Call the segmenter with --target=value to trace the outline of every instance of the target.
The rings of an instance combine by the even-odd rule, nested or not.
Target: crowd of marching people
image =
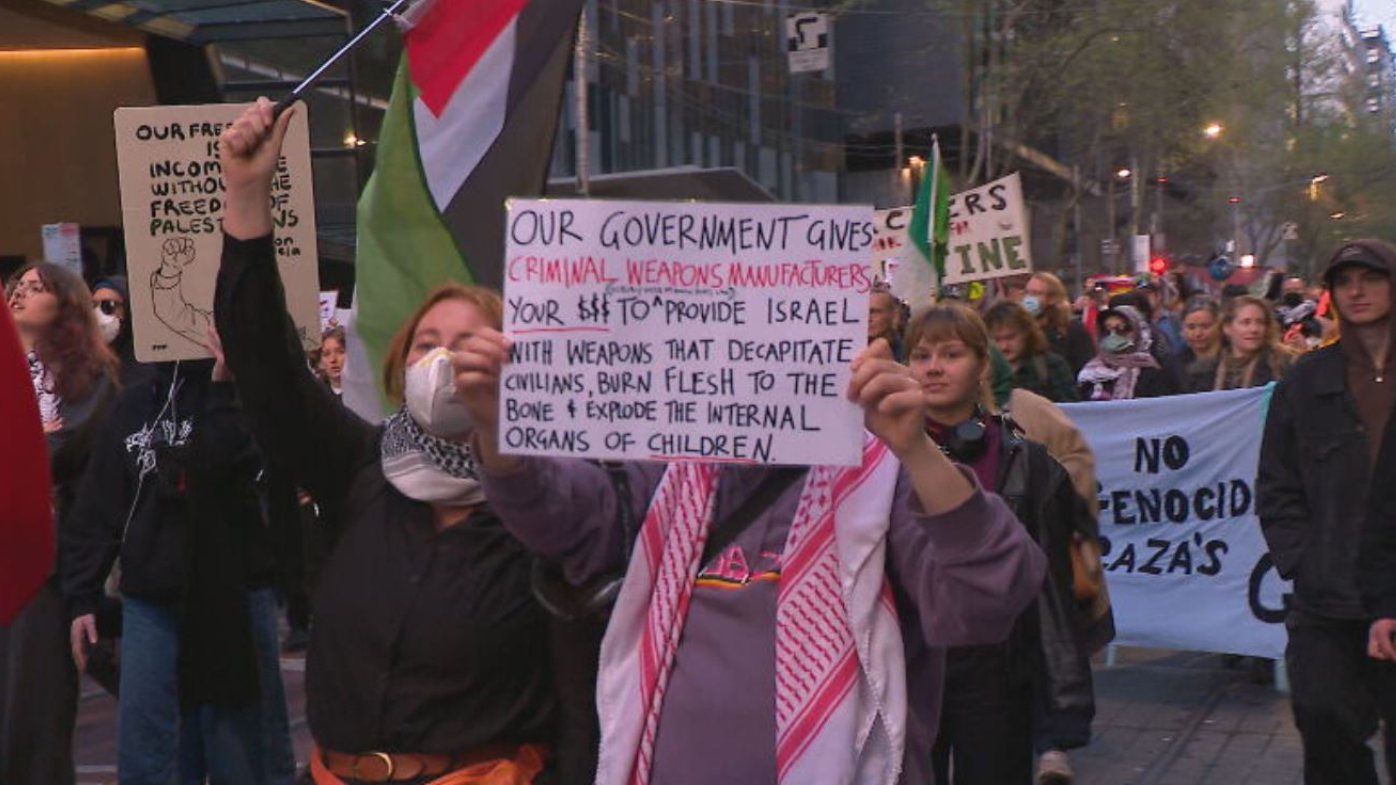
[[[1274,291],[1208,293],[1145,275],[1120,292],[1101,285],[1073,303],[1063,282],[1047,271],[1001,282],[1001,295],[976,301],[951,297],[912,314],[883,288],[870,295],[869,346],[855,361],[848,397],[863,409],[867,431],[860,466],[803,468],[676,463],[605,464],[503,455],[497,440],[499,377],[510,351],[498,292],[443,283],[402,323],[380,373],[397,412],[372,425],[341,405],[346,335],[332,327],[308,361],[285,308],[267,204],[286,122],[261,101],[222,134],[225,242],[205,360],[143,365],[134,360],[126,281],[109,277],[90,286],[57,264],[27,266],[5,284],[7,310],[27,362],[52,478],[59,555],[48,580],[0,636],[0,782],[17,785],[74,783],[72,740],[82,672],[117,696],[120,783],[500,785],[523,783],[849,782],[1019,785],[1073,782],[1070,751],[1089,744],[1095,705],[1091,660],[1115,635],[1100,557],[1094,455],[1059,403],[1119,401],[1278,384],[1267,420],[1258,487],[1261,523],[1281,575],[1295,580],[1288,657],[1308,783],[1376,783],[1367,737],[1396,717],[1396,531],[1389,531],[1396,487],[1371,482],[1392,469],[1388,417],[1396,402],[1390,293],[1396,250],[1375,240],[1347,244],[1332,257],[1316,296],[1301,279],[1275,281]],[[281,651],[306,647],[306,710],[314,745],[307,771],[297,771],[279,662]]]

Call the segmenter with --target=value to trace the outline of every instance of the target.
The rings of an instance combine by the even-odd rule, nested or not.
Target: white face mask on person
[[[1036,296],[1030,295],[1026,295],[1021,302],[1022,306],[1033,316],[1039,315],[1041,311],[1041,302]]]
[[[468,411],[456,393],[455,374],[451,351],[438,347],[407,368],[405,376],[405,402],[408,413],[426,433],[445,439],[464,440],[471,432],[473,424]]]
[[[109,344],[113,342],[120,335],[121,327],[121,320],[117,317],[113,315],[105,313],[99,308],[94,308],[94,310],[101,333],[105,342]]]

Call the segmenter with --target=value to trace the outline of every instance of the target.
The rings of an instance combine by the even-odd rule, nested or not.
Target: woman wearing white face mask
[[[531,559],[485,503],[474,458],[466,444],[472,428],[458,401],[438,390],[455,391],[450,353],[480,329],[501,327],[502,305],[496,292],[449,283],[434,290],[396,334],[385,361],[384,382],[390,398],[407,405],[376,428],[344,408],[308,368],[286,311],[275,263],[268,189],[290,111],[273,125],[270,104],[262,100],[223,134],[219,148],[229,195],[224,216],[225,246],[215,302],[216,324],[245,409],[268,456],[321,503],[343,504],[344,515],[316,585],[306,679],[309,723],[318,748],[311,763],[315,783],[376,782],[429,783],[451,774],[450,782],[471,785],[493,772],[500,782],[530,782],[543,766],[544,744],[551,739],[553,699],[548,664],[547,618],[530,593]]]
[[[148,380],[152,372],[150,366],[136,359],[134,349],[134,343],[129,313],[129,289],[127,279],[123,276],[108,276],[96,282],[92,288],[94,312],[103,337],[120,363],[119,380],[123,389]]]
[[[1084,366],[1078,376],[1084,400],[1123,400],[1171,395],[1181,392],[1177,381],[1152,352],[1154,337],[1152,327],[1138,310],[1131,306],[1117,306],[1102,311],[1098,318],[1100,340],[1098,355]]]
[[[1094,340],[1081,321],[1073,317],[1065,285],[1057,276],[1047,272],[1033,273],[1026,286],[1023,306],[1036,317],[1048,341],[1050,351],[1066,361],[1074,376],[1095,354]]]

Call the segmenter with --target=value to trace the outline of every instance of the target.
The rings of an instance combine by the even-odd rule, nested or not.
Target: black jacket
[[[1224,389],[1218,387],[1216,377],[1219,366],[1227,349],[1223,348],[1216,356],[1205,359],[1194,359],[1189,362],[1177,363],[1185,372],[1186,391],[1192,393],[1209,392]],[[1265,348],[1257,359],[1249,387],[1261,387],[1273,381],[1278,381],[1290,364],[1288,356],[1272,357],[1272,350]],[[1193,351],[1189,348],[1187,352],[1190,356]],[[1278,367],[1279,373],[1275,374]]]
[[[1369,495],[1363,534],[1359,546],[1358,583],[1364,609],[1372,619],[1396,618],[1396,481],[1374,484]],[[1396,427],[1388,423],[1373,474],[1377,478],[1396,478]]]
[[[1044,332],[1050,344],[1050,351],[1065,360],[1073,375],[1079,374],[1081,368],[1096,355],[1095,342],[1083,324],[1077,319],[1073,318],[1068,322],[1065,332],[1049,326],[1044,326]]]
[[[1339,346],[1333,345],[1302,356],[1275,389],[1265,426],[1257,485],[1257,505],[1261,526],[1280,576],[1294,580],[1294,601],[1297,607],[1312,614],[1341,619],[1365,618],[1357,587],[1357,555],[1372,475],[1369,465],[1368,438],[1347,388],[1345,362]]]
[[[1065,469],[1039,444],[1027,440],[1010,427],[1004,427],[996,490],[1048,556],[1048,570],[1042,593],[1015,629],[1009,643],[1020,653],[1012,659],[1027,662],[1026,652],[1040,648],[1040,659],[1034,668],[1051,712],[1081,715],[1088,724],[1095,710],[1089,654],[1114,637],[1113,616],[1109,614],[1091,625],[1085,610],[1076,603],[1069,545],[1076,532],[1093,532],[1097,526],[1084,500],[1077,494]],[[1090,737],[1071,740],[1057,740],[1067,746],[1085,745]]]
[[[120,393],[99,435],[71,517],[62,535],[64,593],[74,617],[94,611],[114,560],[121,555],[121,594],[153,601],[173,602],[185,599],[192,557],[191,527],[213,516],[247,536],[238,544],[247,587],[266,585],[272,574],[268,542],[255,484],[261,469],[261,458],[249,433],[242,425],[232,385],[208,382],[209,362],[183,363],[178,370],[177,392],[170,396],[173,368],[164,368],[150,379]]]
[[[116,387],[106,376],[99,376],[85,395],[75,400],[64,400],[61,405],[63,427],[46,435],[52,481],[55,516],[58,534],[56,540],[60,545],[57,563],[50,579],[52,587],[61,588],[61,576],[67,555],[61,546],[78,496],[78,492],[93,449],[116,393]]]

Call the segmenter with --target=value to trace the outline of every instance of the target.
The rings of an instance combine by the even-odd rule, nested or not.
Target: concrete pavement
[[[1095,743],[1072,754],[1078,785],[1301,785],[1301,749],[1285,697],[1268,684],[1256,684],[1248,667],[1227,667],[1223,657],[1211,654],[1121,648],[1114,668],[1096,668],[1098,708]],[[114,701],[87,682],[76,738],[80,783],[95,785],[115,782],[115,738]],[[309,749],[309,734],[304,721],[302,659],[283,659],[298,757],[304,763]]]

